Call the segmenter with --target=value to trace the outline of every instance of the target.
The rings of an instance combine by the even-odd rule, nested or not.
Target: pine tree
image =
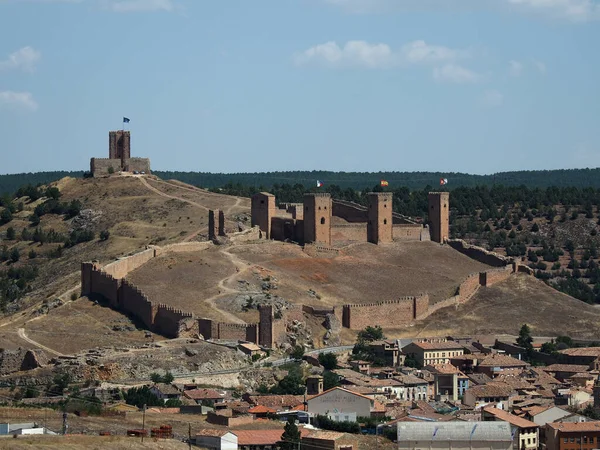
[[[281,440],[278,444],[282,450],[297,450],[300,440],[301,435],[293,417],[289,417],[284,429]]]

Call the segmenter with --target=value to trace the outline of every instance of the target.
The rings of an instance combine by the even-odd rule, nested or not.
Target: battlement
[[[321,193],[305,193],[304,196],[305,197],[327,198],[331,198],[331,194],[329,193],[323,192]]]
[[[109,131],[109,158],[90,158],[90,171],[94,177],[107,176],[111,174],[123,171],[128,172],[141,172],[150,173],[150,160],[147,158],[131,157],[131,138],[130,131],[123,130]]]

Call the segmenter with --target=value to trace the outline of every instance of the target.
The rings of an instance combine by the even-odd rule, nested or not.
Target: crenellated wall
[[[116,279],[111,275],[99,270],[97,267],[93,267],[90,274],[91,278],[91,287],[90,293],[102,296],[108,301],[111,307],[116,308],[119,304],[118,294],[121,281]]]
[[[165,305],[161,304],[157,307],[153,326],[156,332],[167,337],[175,338],[183,334],[183,332],[188,333],[198,332],[198,323],[193,318],[193,314]]]
[[[140,320],[148,329],[155,330],[154,323],[158,305],[154,305],[138,288],[127,280],[123,279],[121,282],[121,286],[119,292],[119,309],[123,310]]]
[[[460,284],[457,290],[457,294],[459,297],[459,302],[463,303],[467,301],[476,293],[480,286],[480,281],[481,273],[472,273],[465,278]]]
[[[404,297],[396,300],[365,304],[344,305],[342,315],[342,325],[347,328],[358,330],[363,329],[367,326],[372,325],[378,325],[384,328],[397,328],[411,323],[426,312],[429,307],[429,295],[421,295],[416,297]]]
[[[491,286],[506,279],[515,272],[515,265],[507,265],[507,266],[500,268],[488,270],[480,273],[480,286]]]

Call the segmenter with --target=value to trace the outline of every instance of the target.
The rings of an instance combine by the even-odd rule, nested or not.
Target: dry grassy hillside
[[[489,288],[482,288],[468,303],[455,308],[449,308],[438,311],[409,331],[410,336],[493,334],[505,334],[517,335],[521,326],[526,323],[531,327],[533,336],[552,336],[565,335],[585,339],[600,339],[600,308],[590,305],[559,292],[533,277],[519,274]]]
[[[31,292],[19,300],[8,305],[8,313],[21,310],[0,320],[0,347],[9,348],[30,344],[19,337],[18,329],[31,319],[39,333],[61,333],[63,338],[69,335],[69,330],[79,330],[83,326],[89,330],[89,336],[78,339],[76,347],[96,345],[100,335],[104,344],[135,343],[144,341],[143,331],[128,332],[131,322],[115,311],[105,311],[83,299],[71,302],[71,296],[79,296],[80,262],[95,259],[106,263],[144,248],[148,244],[166,245],[170,243],[206,239],[208,228],[208,209],[220,206],[226,213],[226,227],[237,230],[237,222],[247,217],[249,212],[249,199],[240,198],[212,193],[181,183],[170,183],[151,177],[115,176],[98,179],[83,179],[65,178],[52,184],[60,190],[60,202],[80,201],[82,205],[81,215],[65,221],[65,216],[54,214],[42,215],[38,227],[34,226],[28,221],[36,206],[44,202],[46,197],[30,202],[28,198],[16,199],[23,204],[23,210],[14,214],[12,221],[0,227],[1,246],[6,246],[8,250],[19,249],[22,258],[16,263],[8,262],[0,263],[0,271],[13,267],[37,266],[39,274],[31,284]],[[60,243],[41,243],[23,239],[23,230],[32,234],[37,227],[47,233],[52,230],[65,236],[81,224],[95,234],[95,239],[63,249],[61,256],[55,253]],[[98,239],[101,231],[107,231],[111,234],[107,240]],[[6,239],[9,227],[15,231],[15,239]],[[28,256],[33,249],[36,255],[33,259]],[[115,333],[113,327],[126,329]],[[45,314],[50,310],[52,319]],[[65,351],[71,350],[67,345]]]

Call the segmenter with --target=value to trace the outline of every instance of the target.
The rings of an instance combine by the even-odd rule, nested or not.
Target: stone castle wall
[[[491,286],[506,279],[515,272],[515,265],[509,265],[502,268],[488,270],[480,273],[480,286]]]
[[[357,330],[363,329],[367,326],[372,325],[378,325],[384,328],[395,328],[407,325],[411,323],[429,309],[429,295],[423,295],[415,297],[404,297],[396,300],[365,304],[344,305],[342,315],[342,325],[347,328]]]
[[[134,285],[126,280],[122,280],[119,294],[119,308],[125,311],[140,321],[149,329],[154,331],[155,329],[154,323],[158,305],[154,305],[143,293],[143,292]]]
[[[349,224],[339,224],[331,226],[331,235],[332,241],[352,241],[367,242],[367,223],[351,223]]]
[[[393,237],[394,241],[399,241],[428,240],[430,239],[423,239],[423,234],[424,227],[420,225],[416,224],[394,224],[392,229],[393,233]]]
[[[156,252],[154,248],[150,248],[127,257],[121,258],[103,267],[103,271],[115,278],[123,278],[130,272],[138,268],[156,256]]]
[[[151,174],[150,163],[150,158],[130,158],[123,161],[120,159],[98,158],[91,158],[90,163],[90,172],[96,177],[108,176],[110,173],[109,168],[112,168],[112,173],[117,173],[121,171],[134,172],[134,171],[143,172],[147,174]]]
[[[481,247],[471,245],[460,239],[449,239],[447,242],[451,247],[475,260],[488,265],[496,267],[502,267],[512,263],[512,259],[503,256],[493,252],[488,251]]]

